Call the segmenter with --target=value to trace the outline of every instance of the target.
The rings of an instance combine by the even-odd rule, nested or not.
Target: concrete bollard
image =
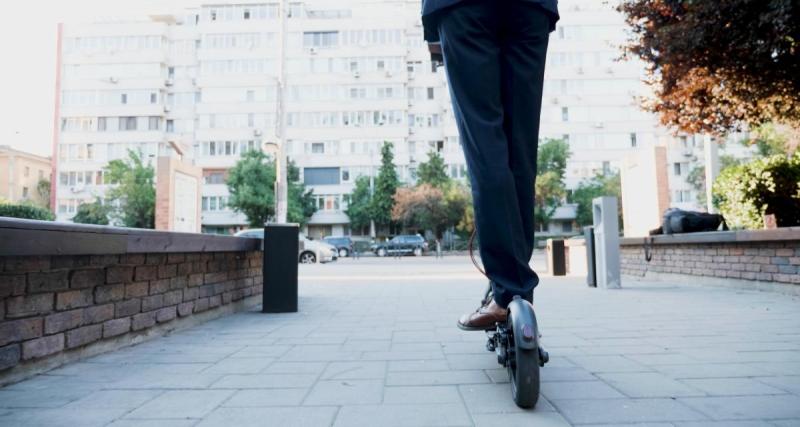
[[[617,201],[616,197],[602,197],[593,199],[593,218],[596,270],[596,287],[607,289],[616,289],[621,287],[620,273],[619,223],[618,218]]]

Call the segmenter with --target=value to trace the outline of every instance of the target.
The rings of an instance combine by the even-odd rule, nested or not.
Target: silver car
[[[337,260],[337,249],[332,245],[322,242],[307,239],[301,232],[298,237],[299,241],[298,259],[300,263],[307,264],[332,262]],[[263,239],[264,233],[264,229],[246,229],[238,232],[234,235],[241,237],[256,238]]]

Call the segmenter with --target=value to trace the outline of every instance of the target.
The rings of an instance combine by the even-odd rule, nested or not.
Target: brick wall
[[[800,240],[786,240],[782,241],[768,241],[701,243],[655,244],[651,248],[652,259],[648,262],[645,257],[645,244],[622,244],[621,249],[621,270],[623,275],[638,277],[646,277],[654,274],[676,274],[689,276],[794,285],[800,284]]]
[[[230,304],[261,293],[262,275],[262,251],[241,251],[237,252],[189,253],[161,253],[106,255],[0,257],[0,377],[11,370],[68,352],[75,352],[108,340],[130,337],[146,333],[149,329],[211,310],[219,310]]]

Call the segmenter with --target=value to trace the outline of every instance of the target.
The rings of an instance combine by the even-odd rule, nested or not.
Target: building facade
[[[50,158],[44,157],[13,149],[8,146],[0,145],[0,198],[12,203],[32,203],[42,207],[50,206],[46,193],[42,194],[40,190],[40,182],[50,180],[52,168]],[[46,186],[42,188],[50,188]]]
[[[109,161],[125,157],[130,149],[152,162],[156,156],[171,155],[176,143],[185,148],[185,157],[203,169],[202,206],[203,232],[230,233],[246,226],[246,219],[226,206],[229,196],[225,182],[227,172],[244,152],[276,139],[277,93],[281,41],[277,2],[217,1],[173,13],[117,22],[65,25],[61,32],[57,152],[56,212],[59,220],[70,220],[79,204],[104,194],[103,166]],[[432,64],[422,37],[418,0],[351,0],[336,2],[292,2],[288,11],[286,116],[288,157],[300,168],[302,180],[314,193],[318,209],[307,226],[309,236],[352,234],[345,210],[357,177],[376,175],[380,162],[380,146],[392,142],[399,177],[412,184],[417,167],[433,150],[442,154],[452,179],[466,180],[467,171],[453,115],[444,70]],[[624,154],[632,149],[676,141],[650,115],[641,111],[635,97],[645,93],[642,64],[617,61],[625,35],[625,22],[607,1],[562,0],[562,20],[552,36],[546,75],[541,137],[565,139],[572,149],[566,176],[568,188],[575,188],[582,180],[617,169]]]

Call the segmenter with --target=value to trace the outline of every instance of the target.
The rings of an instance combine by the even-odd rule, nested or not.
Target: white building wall
[[[77,205],[105,192],[96,175],[109,160],[122,157],[126,148],[141,149],[146,157],[169,152],[168,142],[179,143],[206,173],[202,219],[207,232],[232,232],[246,225],[245,218],[224,206],[228,188],[219,180],[245,150],[275,139],[276,95],[279,47],[277,3],[241,0],[217,2],[184,11],[178,16],[163,16],[135,22],[65,25],[62,76],[62,120],[74,119],[61,133],[57,176],[66,177],[65,184],[57,186],[58,219],[68,221]],[[357,176],[377,173],[382,141],[392,141],[400,179],[411,183],[418,164],[425,161],[430,150],[440,150],[452,177],[466,180],[465,161],[460,147],[443,68],[433,70],[419,21],[419,0],[351,0],[347,1],[292,3],[288,37],[287,152],[307,180],[319,168],[338,168],[338,179],[308,183],[318,197],[319,212],[312,217],[308,232],[312,235],[349,233],[345,196],[351,192]],[[642,63],[617,61],[626,36],[624,21],[609,2],[598,0],[561,0],[562,20],[552,36],[545,78],[541,138],[567,138],[573,153],[566,169],[569,189],[600,172],[618,169],[622,157],[633,148],[675,143],[653,116],[640,111],[635,97],[645,94]],[[98,131],[98,117],[138,117],[138,131]],[[122,104],[117,101],[123,92],[131,98],[145,95],[144,102]],[[676,177],[671,194],[683,190],[686,184]],[[671,148],[670,161],[682,156],[681,148]],[[83,92],[99,94],[90,102],[81,99]],[[158,118],[158,129],[149,129],[149,117]],[[126,37],[145,37],[142,49],[138,39],[118,39]],[[82,186],[78,184],[78,172],[84,173]],[[84,184],[89,173],[93,183]]]

